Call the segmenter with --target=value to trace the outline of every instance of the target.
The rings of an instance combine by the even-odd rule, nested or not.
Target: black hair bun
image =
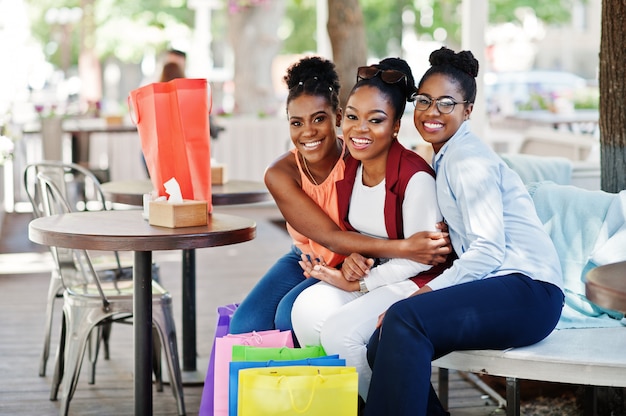
[[[334,63],[324,58],[316,56],[310,56],[302,59],[289,67],[287,73],[283,78],[289,89],[314,81],[331,88],[338,93],[340,86]]]
[[[448,65],[452,66],[466,73],[475,78],[478,76],[479,65],[478,61],[474,56],[471,51],[461,51],[457,53],[450,49],[442,46],[441,48],[432,52],[429,59],[431,66]]]

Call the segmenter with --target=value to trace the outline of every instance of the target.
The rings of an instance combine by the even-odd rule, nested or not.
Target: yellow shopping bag
[[[239,370],[238,411],[238,416],[278,416],[296,415],[319,416],[357,416],[358,398],[357,388],[358,382],[358,376],[355,367],[314,366],[288,366],[284,367],[251,368]]]

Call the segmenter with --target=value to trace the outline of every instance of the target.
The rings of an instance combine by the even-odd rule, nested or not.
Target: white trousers
[[[344,291],[324,282],[320,282],[306,289],[297,297],[292,310],[292,323],[294,332],[301,346],[322,345],[328,355],[336,354],[345,359],[347,366],[356,367],[359,377],[359,394],[365,401],[371,377],[371,371],[366,356],[366,346],[376,327],[378,317],[394,303],[408,297],[419,288],[412,280],[406,280],[401,282],[380,287],[366,294]]]

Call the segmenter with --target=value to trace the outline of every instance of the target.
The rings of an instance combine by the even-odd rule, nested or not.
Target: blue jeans
[[[231,320],[229,332],[233,334],[275,329],[286,330],[292,330],[291,311],[296,298],[304,289],[318,282],[316,278],[305,278],[301,267],[298,263],[301,259],[301,250],[292,245],[291,250],[276,262],[259,281],[237,308]]]
[[[390,307],[386,313],[381,328],[375,331],[368,344],[367,357],[373,371],[364,416],[390,415],[399,416],[418,416],[446,414],[431,386],[431,361],[453,351],[477,349],[501,349],[531,345],[545,338],[555,327],[560,317],[564,298],[562,291],[552,284],[535,280],[520,274],[510,274],[466,283],[418,295],[398,302]]]

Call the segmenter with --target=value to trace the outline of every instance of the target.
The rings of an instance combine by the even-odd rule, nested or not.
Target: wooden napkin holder
[[[207,225],[208,221],[208,208],[207,201],[184,200],[182,203],[173,203],[166,201],[150,201],[149,206],[149,224],[152,225],[173,228],[199,226]]]
[[[224,185],[227,181],[227,170],[225,164],[219,164],[213,163],[211,166],[211,181],[212,185]]]

